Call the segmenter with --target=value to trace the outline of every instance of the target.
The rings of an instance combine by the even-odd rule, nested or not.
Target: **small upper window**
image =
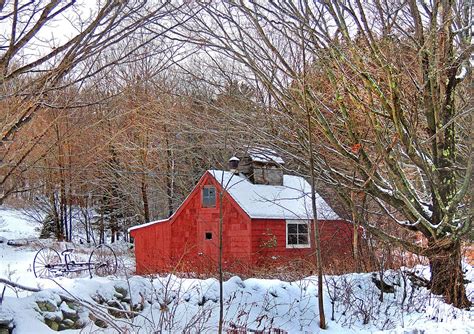
[[[310,244],[309,225],[307,221],[295,221],[289,220],[291,221],[287,221],[287,244],[286,242],[288,248],[309,248]]]
[[[204,186],[202,190],[202,206],[205,207],[215,207],[216,205],[216,190],[214,186]]]

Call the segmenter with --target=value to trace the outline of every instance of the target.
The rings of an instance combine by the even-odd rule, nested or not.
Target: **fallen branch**
[[[430,284],[430,281],[422,277],[417,275],[414,273],[409,271],[405,271],[405,272],[412,284],[416,286],[421,287],[429,288]]]
[[[380,280],[375,277],[372,277],[372,281],[376,286],[378,289],[384,293],[393,293],[395,292],[395,288],[394,286],[387,283],[382,279],[380,279]]]
[[[34,292],[38,292],[42,290],[39,288],[35,288],[26,286],[12,281],[4,278],[0,278],[0,283],[2,283],[9,286],[27,291]]]
[[[0,304],[1,306],[3,301],[6,288],[5,284],[2,291],[2,293],[0,295]]]

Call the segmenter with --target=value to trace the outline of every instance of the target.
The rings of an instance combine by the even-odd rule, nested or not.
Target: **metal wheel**
[[[59,253],[55,250],[51,248],[46,247],[39,250],[36,254],[34,258],[33,265],[33,270],[35,277],[40,278],[47,278],[56,276],[57,273],[61,271],[61,266],[62,262]]]
[[[101,276],[101,277],[115,274],[117,270],[117,258],[112,248],[106,245],[102,244],[94,249],[91,253],[89,260],[89,272],[91,277],[94,275]]]

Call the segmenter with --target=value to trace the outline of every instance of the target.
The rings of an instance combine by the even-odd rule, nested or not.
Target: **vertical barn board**
[[[255,266],[263,266],[285,264],[297,261],[314,261],[313,257],[315,248],[312,233],[310,233],[310,243],[311,247],[307,248],[286,248],[286,221],[278,219],[253,219],[251,224],[252,228],[252,261]]]
[[[322,256],[326,262],[333,262],[342,261],[353,257],[352,251],[353,225],[352,223],[342,220],[327,220],[320,222],[320,233]]]
[[[198,199],[197,192],[188,197],[185,203],[183,203],[181,210],[177,212],[171,224],[170,231],[170,247],[169,261],[168,265],[171,269],[181,271],[194,271],[195,269],[193,263],[197,255],[196,235],[197,231],[196,227],[195,214],[196,202]]]
[[[152,252],[149,251],[154,249],[154,240],[155,230],[154,225],[153,225],[131,231],[135,241],[136,272],[140,274],[144,274],[152,272],[155,270],[153,260]]]
[[[169,247],[170,242],[169,238],[170,222],[166,221],[167,222],[161,222],[154,225],[154,231],[150,234],[154,237],[153,247],[148,250],[153,262],[152,268],[154,273],[162,273],[167,271],[167,259],[169,256]]]
[[[299,259],[305,261],[314,261],[314,254],[315,248],[314,243],[313,232],[310,233],[311,241],[311,248],[286,248],[286,220],[258,219],[252,219],[252,251],[253,261],[256,265],[273,263],[278,264]],[[353,225],[343,220],[319,220],[318,225],[320,230],[321,250],[324,262],[328,264],[346,260],[352,257],[352,243]]]
[[[248,216],[228,194],[224,198],[223,212],[224,212],[223,247],[224,268],[234,271],[238,271],[241,269],[247,269],[251,262],[251,221]]]
[[[130,232],[135,241],[136,272],[139,274],[145,274],[161,272],[165,272],[167,269],[167,259],[169,256],[169,231],[170,221],[162,221],[145,227],[133,230]]]
[[[219,199],[217,195],[216,206],[212,208],[203,208],[201,191],[204,185],[214,185],[219,195],[220,185],[208,171],[201,179],[197,185],[173,216],[169,220],[133,230],[131,234],[135,239],[135,249],[138,273],[179,271],[204,273],[217,270],[219,217]],[[224,222],[223,239],[223,254],[224,268],[231,271],[244,273],[252,266],[272,266],[286,262],[307,261],[314,263],[314,246],[313,233],[310,232],[311,248],[286,248],[286,221],[274,219],[251,219],[231,196],[226,193],[223,205]],[[352,224],[341,220],[336,221],[319,221],[322,249],[324,259],[338,258],[343,259],[352,255]],[[207,241],[205,233],[212,233],[212,238]]]
[[[230,270],[238,267],[247,266],[250,262],[250,252],[251,248],[250,237],[250,219],[234,200],[229,195],[225,193],[223,203],[223,264],[225,269]],[[197,226],[196,233],[196,238],[198,250],[198,259],[196,259],[202,272],[216,271],[218,258],[219,244],[219,233],[220,207],[219,194],[221,186],[213,177],[209,175],[199,187],[200,191],[206,185],[212,185],[216,187],[217,193],[216,206],[212,208],[206,208],[202,207],[201,196],[196,196],[196,209],[195,222]],[[212,239],[206,239],[206,233],[212,233]]]

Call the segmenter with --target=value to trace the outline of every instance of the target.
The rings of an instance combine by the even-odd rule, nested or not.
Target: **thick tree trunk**
[[[150,222],[150,214],[148,196],[147,190],[148,186],[145,173],[142,176],[141,185],[141,189],[143,205],[144,221],[146,223]]]
[[[433,255],[429,256],[431,273],[431,291],[435,294],[442,295],[447,303],[452,304],[457,307],[462,308],[469,307],[471,304],[467,297],[461,263],[462,257],[460,241],[452,241],[451,240],[444,242],[429,242],[430,251],[432,251]]]
[[[117,227],[117,223],[114,217],[111,217],[110,222],[110,227],[111,239],[111,243],[114,243],[116,240],[116,236],[118,228]]]
[[[105,243],[105,228],[104,217],[102,213],[101,215],[99,227],[99,244]]]
[[[54,191],[52,191],[50,197],[50,202],[52,210],[52,216],[54,223],[55,228],[54,230],[57,241],[63,241],[64,239],[63,227],[60,219],[56,204],[56,200],[55,196]]]

